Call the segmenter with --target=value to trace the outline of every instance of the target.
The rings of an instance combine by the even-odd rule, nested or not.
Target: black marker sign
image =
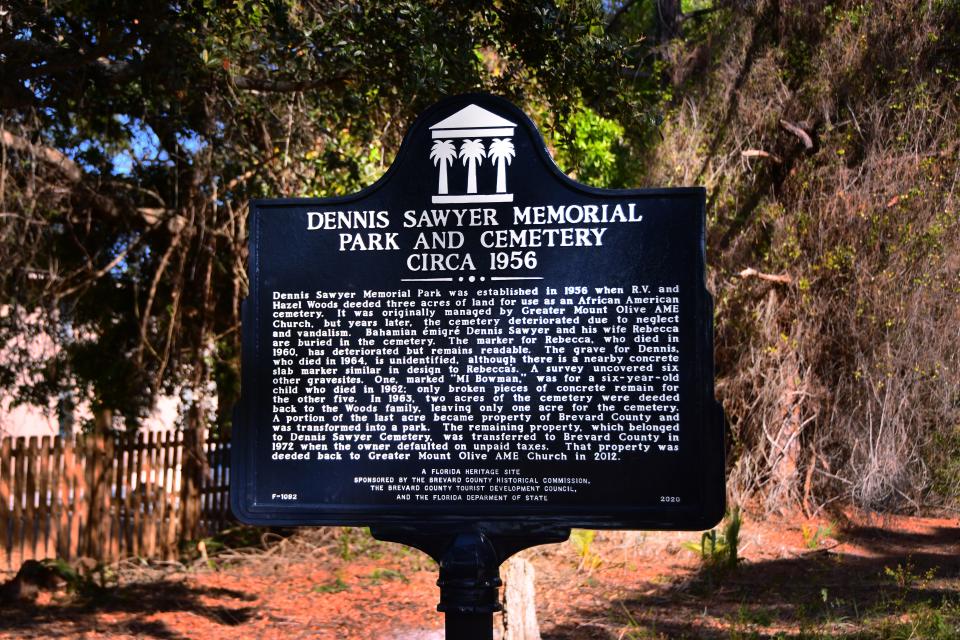
[[[233,509],[241,520],[256,524],[380,524],[401,522],[536,522],[598,528],[707,528],[721,519],[724,501],[722,416],[713,396],[712,305],[704,284],[704,189],[609,190],[592,189],[566,178],[552,162],[533,123],[513,105],[489,95],[451,97],[429,109],[413,124],[392,167],[380,181],[356,195],[324,200],[260,200],[250,204],[250,292],[243,318],[243,391],[234,431]]]

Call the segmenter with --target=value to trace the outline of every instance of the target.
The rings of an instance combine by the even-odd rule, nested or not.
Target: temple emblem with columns
[[[437,193],[431,197],[434,203],[513,202],[513,194],[507,192],[506,170],[516,155],[512,140],[516,124],[474,104],[473,103],[430,127],[433,142],[429,156],[439,171]],[[477,172],[483,169],[496,172],[496,193],[478,193]],[[447,170],[458,158],[467,169],[466,185],[449,185]],[[456,193],[451,193],[451,186],[458,187],[453,189]]]

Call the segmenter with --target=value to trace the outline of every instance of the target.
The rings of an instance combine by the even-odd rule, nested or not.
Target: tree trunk
[[[113,462],[113,456],[107,449],[107,439],[111,437],[113,412],[109,409],[101,408],[94,411],[94,432],[86,434],[84,441],[86,460],[85,468],[87,488],[86,503],[86,519],[81,546],[83,555],[102,561],[107,560],[104,556],[104,528],[109,525],[109,515],[108,511],[110,470]]]
[[[199,398],[195,398],[193,404],[188,410],[185,430],[183,436],[182,470],[181,479],[181,540],[197,540],[201,535],[200,524],[202,511],[201,498],[201,490],[206,469],[206,457],[204,449],[206,437],[206,427],[202,418],[202,404]]]
[[[657,42],[661,44],[666,42],[676,37],[679,33],[682,14],[681,7],[681,0],[657,0],[656,5],[657,14],[656,17],[656,34]]]
[[[504,587],[504,612],[502,618],[502,640],[541,640],[536,614],[535,601],[535,575],[533,565],[527,560],[514,556],[505,565],[503,571]]]
[[[206,355],[211,346],[210,331],[210,322],[213,316],[212,273],[215,250],[207,253],[197,302],[201,312],[202,322],[191,346],[193,367],[189,387],[193,395],[187,411],[183,445],[181,540],[197,540],[206,532],[201,529],[202,509],[202,489],[204,478],[208,471],[208,462],[205,448],[208,428],[208,399],[206,393],[211,374]],[[197,209],[203,211],[202,203]]]

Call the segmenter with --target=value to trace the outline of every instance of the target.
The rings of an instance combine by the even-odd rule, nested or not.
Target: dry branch
[[[793,280],[789,274],[771,274],[760,272],[753,268],[745,268],[737,274],[744,279],[751,277],[755,277],[759,279],[782,284],[792,284]]]
[[[308,80],[275,79],[251,76],[237,75],[231,77],[237,89],[252,91],[283,93],[309,91],[322,88],[327,89],[338,88],[344,84],[344,78],[340,77]]]
[[[79,182],[83,176],[83,172],[73,160],[63,153],[53,148],[35,144],[24,138],[16,135],[6,130],[0,130],[0,143],[7,148],[28,153],[62,172],[66,178],[72,182]]]
[[[770,160],[775,163],[779,164],[782,163],[782,159],[778,155],[763,150],[753,149],[749,149],[741,152],[741,156],[744,158],[765,158]]]
[[[779,122],[784,129],[798,137],[804,145],[805,149],[809,150],[813,148],[813,141],[809,134],[802,128],[798,125],[782,119]]]

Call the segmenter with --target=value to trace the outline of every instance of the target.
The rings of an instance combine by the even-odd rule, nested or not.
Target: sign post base
[[[499,574],[499,565],[512,555],[524,549],[542,544],[562,542],[569,537],[570,529],[560,528],[521,533],[517,528],[490,523],[428,534],[421,533],[432,525],[425,524],[421,527],[410,525],[375,527],[370,529],[373,537],[379,540],[400,543],[416,548],[430,555],[439,565],[440,602],[437,609],[445,614],[445,636],[447,640],[493,640],[493,614],[503,608],[497,592],[502,583]]]
[[[502,583],[499,574],[500,560],[492,543],[482,532],[470,532],[455,536],[451,543],[439,560],[439,572],[440,602],[437,609],[445,614],[446,639],[479,640],[493,640],[493,614],[503,608],[499,601],[498,590]]]

